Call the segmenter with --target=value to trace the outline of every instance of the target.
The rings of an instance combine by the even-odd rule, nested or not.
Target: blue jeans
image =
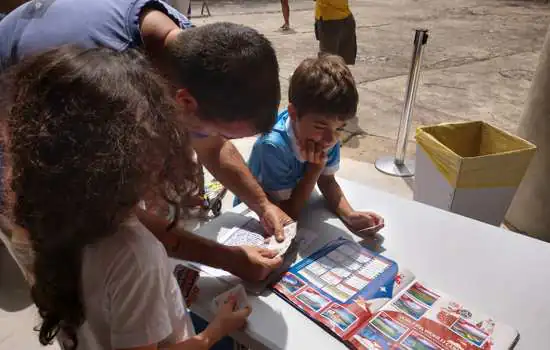
[[[205,330],[209,323],[197,315],[191,312],[191,317],[193,325],[197,334]],[[214,350],[233,350],[233,342],[232,338],[228,337],[224,337],[224,338],[214,345],[211,349]]]

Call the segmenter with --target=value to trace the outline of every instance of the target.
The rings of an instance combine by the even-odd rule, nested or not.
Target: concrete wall
[[[521,137],[537,145],[537,151],[520,185],[506,217],[506,221],[514,228],[531,236],[550,242],[550,187],[548,183],[550,176],[550,53],[550,30],[549,30],[541,53],[538,67],[531,86],[517,134]]]

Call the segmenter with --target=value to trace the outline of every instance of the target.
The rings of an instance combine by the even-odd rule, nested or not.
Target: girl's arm
[[[243,308],[239,310],[235,310],[237,303],[236,298],[230,298],[226,303],[221,306],[215,318],[204,331],[181,342],[169,346],[169,350],[205,350],[210,348],[225,336],[232,332],[242,328],[246,323],[247,318],[251,313],[252,309],[248,307]],[[149,346],[136,347],[128,349],[116,349],[119,350],[158,350],[158,344],[148,345]]]
[[[207,330],[182,342],[173,345],[168,348],[174,350],[199,350],[208,349],[212,347],[216,342],[213,338],[209,338],[209,336],[204,334]],[[143,346],[131,348],[121,349],[115,349],[118,350],[157,350],[159,349],[157,344],[153,344],[151,345]]]

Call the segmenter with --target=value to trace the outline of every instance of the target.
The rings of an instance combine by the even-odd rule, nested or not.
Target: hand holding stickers
[[[247,296],[243,286],[238,284],[237,286],[227,291],[216,297],[213,301],[213,308],[217,310],[217,314],[211,324],[214,329],[219,328],[228,333],[243,328],[246,324],[246,320],[253,310],[249,305]]]

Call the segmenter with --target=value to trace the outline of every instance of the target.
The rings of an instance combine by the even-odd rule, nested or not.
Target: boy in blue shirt
[[[296,219],[309,198],[316,184],[328,202],[329,206],[352,232],[363,235],[372,235],[385,225],[383,219],[375,213],[355,211],[348,202],[334,176],[339,167],[340,157],[339,136],[347,121],[355,117],[358,103],[358,94],[352,74],[341,57],[329,55],[318,58],[306,59],[296,69],[290,81],[288,109],[279,114],[277,122],[271,131],[258,139],[253,148],[248,164],[251,171],[270,198],[292,218]]]

